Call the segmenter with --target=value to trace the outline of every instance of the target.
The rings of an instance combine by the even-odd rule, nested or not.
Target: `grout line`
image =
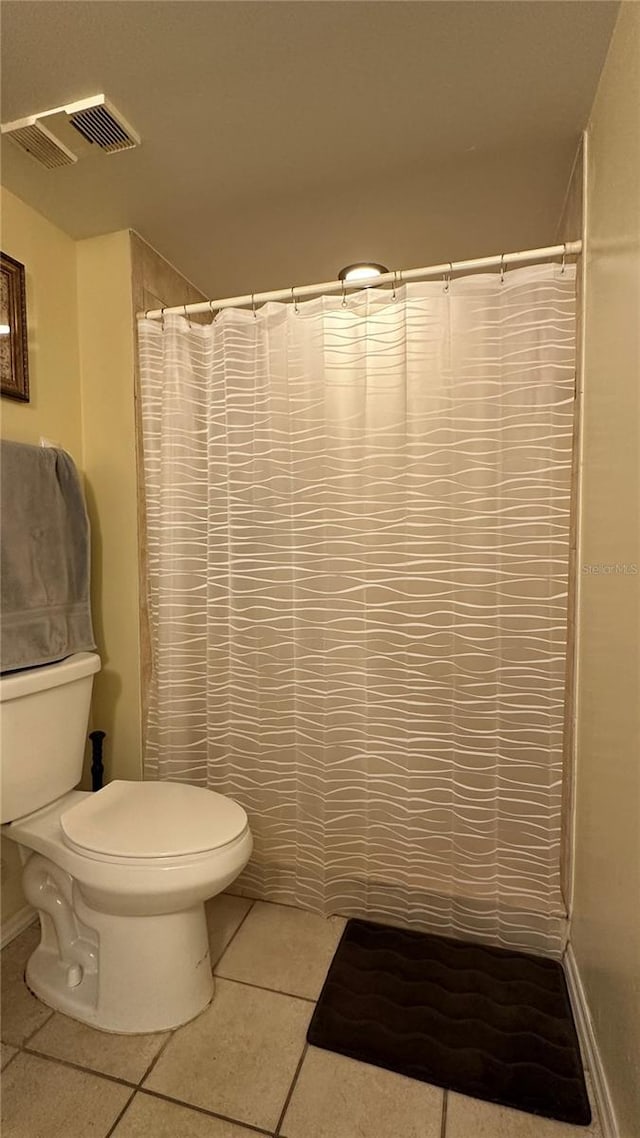
[[[274,1131],[275,1136],[280,1135],[281,1129],[299,1076],[309,1045],[305,1039],[303,1050],[297,1066],[279,1118]]]
[[[52,1018],[56,1013],[54,1009],[51,1009],[45,1020],[40,1024],[24,1038],[21,1044],[13,1044],[13,1046],[19,1046],[21,1049],[26,1047],[30,1042],[39,1032]]]
[[[21,1054],[21,1048],[16,1048],[15,1045],[9,1044],[5,1045],[15,1048],[14,1053],[6,1062],[2,1069],[2,1075],[4,1072],[17,1056]]]
[[[445,1138],[446,1127],[447,1123],[448,1089],[443,1089],[443,1101],[441,1125],[440,1138]]]
[[[272,1136],[273,1132],[236,1118],[220,1114],[195,1104],[131,1082],[123,1078],[95,1071],[91,1068],[83,1067],[73,1062],[44,1054],[29,1048],[24,1048],[22,1052],[48,1062],[79,1071],[84,1074],[89,1074],[126,1087],[131,1093],[124,1107],[105,1137],[110,1138],[114,1128],[121,1118],[137,1093],[146,1094],[175,1104],[223,1121],[247,1128],[252,1131],[262,1135]],[[170,1041],[171,1036],[165,1042],[158,1055],[156,1060]],[[148,1071],[144,1077],[148,1077]],[[14,1055],[9,1062],[13,1061]]]
[[[137,1090],[137,1084],[122,1077],[116,1076],[81,1065],[72,1061],[38,1051],[30,1047],[26,1047],[22,1049],[25,1054],[29,1055],[88,1074],[122,1085],[134,1090]]]
[[[247,895],[232,893],[226,891],[219,896],[227,895],[232,896],[245,900],[249,900],[254,904],[262,904],[270,906],[285,907],[302,913],[306,913],[320,918],[323,920],[328,921],[335,917],[339,917],[347,921],[349,917],[341,913],[335,913],[325,914],[301,905],[299,903],[275,901],[267,898],[255,897],[248,897]]]
[[[236,928],[229,941],[225,944],[217,958],[212,963],[211,967],[213,971],[222,960],[228,949],[235,939],[247,919],[253,908],[255,903],[252,899],[249,907]],[[244,900],[248,900],[245,897]]]
[[[281,996],[292,998],[315,1005],[317,1002],[317,998],[312,998],[298,995],[291,992],[286,992],[250,982],[237,979],[233,977],[224,975],[216,972],[214,975],[216,979],[223,979],[228,982],[234,983],[264,991]]]
[[[195,1104],[131,1082],[120,1077],[105,1074],[69,1061],[50,1056],[25,1048],[23,1053],[66,1067],[127,1087],[131,1093],[124,1107],[105,1137],[108,1138],[137,1093],[146,1094],[174,1104],[239,1126],[243,1126],[254,1132],[271,1137],[273,1132],[236,1118],[220,1114]],[[156,1058],[157,1059],[171,1039],[167,1039]],[[144,1077],[148,1077],[148,1071]]]
[[[109,1138],[114,1132],[133,1101],[137,1092],[135,1088],[118,1114],[113,1123],[103,1138]]]
[[[264,898],[255,898],[254,901],[265,905],[283,907],[293,909],[299,912],[312,913],[312,915],[322,916],[322,914],[314,913],[314,911],[303,907],[298,904],[274,901]]]
[[[140,1088],[138,1093],[144,1094],[194,1111],[202,1114],[208,1117],[218,1119],[242,1127],[256,1133],[272,1138],[273,1131],[262,1128],[248,1122],[235,1118],[217,1113],[207,1108],[175,1098],[162,1092],[153,1090],[149,1088]]]
[[[145,1079],[148,1078],[161,1056],[174,1036],[176,1029],[170,1031],[167,1038],[161,1046],[156,1054],[147,1067],[137,1085],[141,1087]]]

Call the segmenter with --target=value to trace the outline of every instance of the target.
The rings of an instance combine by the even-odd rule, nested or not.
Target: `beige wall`
[[[205,299],[204,295],[188,281],[152,247],[135,232],[131,234],[133,320],[138,312],[196,302]],[[139,617],[140,647],[140,678],[142,753],[144,753],[144,745],[147,704],[148,679],[151,667],[146,579],[146,559],[147,555],[145,514],[146,508],[144,481],[140,478],[138,488],[138,519],[139,553],[138,560],[140,603]],[[139,375],[136,350],[134,368],[136,415],[136,439],[138,458],[138,468],[142,470],[142,428],[139,410]],[[194,318],[206,321],[209,319],[208,315]]]
[[[107,777],[140,777],[140,728],[135,423],[133,390],[134,364],[131,237],[128,230],[76,243],[25,204],[3,189],[3,247],[27,266],[29,344],[32,399],[28,405],[2,400],[2,432],[5,437],[38,443],[41,434],[69,450],[84,474],[92,531],[92,606],[95,635],[103,666],[93,686],[92,725],[107,731],[105,753]]]
[[[2,250],[26,265],[29,365],[31,399],[29,404],[2,398],[0,413],[2,437],[36,444],[44,437],[68,450],[81,467],[82,463],[80,372],[78,339],[75,242],[15,196],[0,187],[1,229]],[[2,916],[3,922],[25,904],[20,885],[20,869],[16,846],[2,839]]]
[[[103,666],[95,681],[91,726],[105,731],[105,777],[135,779],[142,777],[141,634],[144,630],[145,599],[139,581],[139,552],[144,530],[139,523],[142,494],[137,482],[135,391],[135,312],[143,308],[185,303],[202,298],[200,293],[136,234],[124,231],[77,242],[78,301],[84,461],[88,505],[92,524],[92,605],[97,643]]]
[[[92,532],[92,608],[97,646],[103,666],[94,682],[91,727],[105,730],[105,771],[107,779],[141,777],[140,728],[140,676],[136,450],[133,387],[134,363],[134,333],[132,321],[131,248],[129,231],[121,232],[77,242],[78,306],[85,480]]]
[[[67,449],[80,465],[82,450],[76,272],[76,242],[7,190],[0,186],[1,230],[2,250],[26,265],[30,394],[29,404],[3,398],[0,412],[3,437],[37,444],[43,436]]]
[[[640,263],[640,3],[623,3],[595,102],[588,134],[587,254],[580,569],[580,596],[578,614],[578,683],[574,895],[571,939],[619,1123],[620,1138],[638,1138],[640,1123],[640,734],[638,699],[638,640],[640,628],[640,573],[583,571],[588,565],[640,566],[639,519]]]
[[[92,607],[96,640],[103,667],[94,684],[90,726],[106,730],[105,765],[107,778],[141,778],[141,684],[140,615],[145,609],[139,586],[139,503],[136,460],[135,375],[135,309],[200,300],[202,295],[139,237],[126,231],[75,242],[23,202],[2,189],[2,249],[26,265],[31,398],[27,405],[2,399],[2,436],[36,444],[42,436],[68,449],[83,472],[92,531]],[[2,919],[5,923],[24,905],[16,846],[2,841]],[[83,784],[89,785],[87,767]]]
[[[140,778],[140,723],[137,546],[137,507],[133,379],[134,331],[132,321],[131,249],[128,231],[80,242],[73,241],[21,201],[3,190],[2,247],[26,265],[31,397],[29,405],[2,401],[2,436],[20,441],[38,442],[41,436],[68,449],[83,472],[92,530],[92,607],[96,640],[103,666],[94,683],[91,722],[107,732],[105,755],[106,777]],[[16,847],[3,841],[2,921],[6,921],[24,905]]]

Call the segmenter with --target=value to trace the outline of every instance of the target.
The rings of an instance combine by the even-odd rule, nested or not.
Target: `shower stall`
[[[145,750],[146,777],[189,781],[234,797],[248,812],[256,851],[239,884],[248,896],[558,955],[565,945],[566,907],[561,886],[563,765],[576,359],[574,245],[383,276],[378,287],[353,291],[335,283],[140,315],[140,385],[150,658]]]

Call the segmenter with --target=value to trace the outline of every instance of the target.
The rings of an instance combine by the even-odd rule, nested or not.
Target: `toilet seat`
[[[248,828],[248,818],[242,807],[231,799],[212,791],[182,783],[162,782],[135,782],[116,780],[94,794],[87,796],[60,815],[60,825],[65,846],[92,858],[142,862],[153,859],[171,859],[201,855],[229,845],[245,834]]]

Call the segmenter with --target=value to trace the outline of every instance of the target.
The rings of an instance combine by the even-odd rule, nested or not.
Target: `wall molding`
[[[584,989],[571,943],[568,943],[564,958],[564,969],[584,1063],[589,1073],[592,1085],[596,1108],[598,1112],[602,1130],[603,1138],[620,1138],[612,1101]]]
[[[0,949],[3,949],[25,929],[37,919],[37,911],[29,905],[25,905],[2,924],[0,934]]]

